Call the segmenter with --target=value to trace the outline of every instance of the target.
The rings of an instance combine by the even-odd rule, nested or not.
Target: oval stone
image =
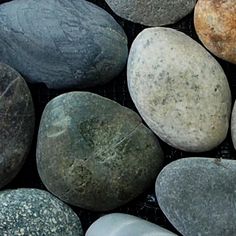
[[[0,63],[0,188],[9,183],[17,174],[21,168],[30,149],[34,131],[34,109],[30,91],[26,83],[19,73],[7,65]]]
[[[236,177],[236,160],[229,160],[206,158],[185,158],[173,162],[164,168],[159,175],[156,182],[156,194],[159,205],[168,219],[177,230],[184,236],[196,236],[200,235],[205,236],[229,236],[236,235],[236,213],[235,209],[236,201],[235,195],[236,191],[236,185],[235,181]]]
[[[0,192],[0,235],[35,235],[46,236],[50,235],[65,236],[83,236],[83,233],[80,221],[77,215],[65,204],[48,192],[36,189],[19,189],[15,190],[8,190]]]
[[[65,88],[80,88],[92,86],[105,83],[118,75],[126,64],[127,54],[127,39],[123,30],[118,24],[107,12],[93,4],[86,1],[70,0],[19,0],[0,5],[0,61],[7,63],[16,69],[26,77],[29,82],[38,83],[44,83],[50,88],[60,89]]]
[[[114,12],[121,17],[136,23],[138,23],[149,26],[158,26],[176,23],[178,21],[191,12],[195,6],[196,0],[180,0],[176,1],[170,0],[153,0],[149,1],[137,0],[105,0]]]
[[[200,39],[206,48],[210,50],[213,54],[219,57],[232,63],[236,64],[236,4],[235,0],[199,0],[195,8],[194,19],[195,28],[198,35]]]
[[[141,236],[177,236],[177,235],[159,226],[149,222],[137,217],[131,215],[118,213],[114,213],[112,214],[106,215],[100,218],[91,225],[85,235],[86,236]]]
[[[37,161],[38,171],[41,178],[47,189],[64,201],[77,206],[91,210],[98,211],[103,211],[112,209],[124,204],[136,197],[152,184],[155,179],[160,167],[162,161],[163,155],[157,139],[153,133],[143,125],[141,119],[135,112],[101,96],[86,92],[72,92],[61,95],[49,102],[44,111],[42,117],[39,130],[37,148]]]
[[[225,139],[228,130],[231,105],[231,94],[226,76],[218,62],[199,44],[186,35],[173,29],[163,28],[153,28],[147,29],[140,33],[132,45],[128,61],[128,69],[127,73],[129,90],[132,98],[138,110],[142,117],[148,125],[163,141],[176,148],[187,151],[196,152],[208,151],[220,144]]]
[[[231,122],[231,135],[233,144],[235,149],[236,149],[236,103],[235,101],[234,106],[232,111]]]

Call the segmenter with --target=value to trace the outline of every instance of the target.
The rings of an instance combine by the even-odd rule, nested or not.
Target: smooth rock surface
[[[119,74],[125,65],[127,57],[127,39],[123,30],[118,24],[107,12],[93,4],[86,1],[76,0],[18,0],[0,5],[0,61],[8,64],[15,68],[27,78],[29,82],[38,83],[44,83],[50,88],[60,89],[63,88],[81,88],[106,83]]]
[[[231,94],[227,79],[219,63],[199,44],[186,35],[173,29],[163,28],[156,28],[145,29],[137,37],[132,45],[128,61],[127,78],[128,76],[128,85],[131,96],[140,114],[148,125],[163,141],[176,148],[187,151],[196,152],[208,151],[220,144],[225,139],[228,130],[231,105]]]
[[[191,12],[195,6],[196,0],[180,0],[176,1],[170,0],[151,0],[147,1],[139,0],[105,0],[114,12],[121,17],[136,23],[138,23],[149,26],[159,26],[163,25],[172,24],[178,21]]]
[[[0,188],[9,183],[17,174],[21,168],[30,149],[34,131],[34,109],[30,91],[26,83],[19,73],[7,65],[0,63]]]
[[[165,167],[158,176],[156,183],[156,194],[159,205],[166,216],[175,228],[184,236],[229,236],[236,235],[236,213],[235,209],[236,199],[236,185],[235,181],[236,177],[236,160],[229,160],[206,158],[185,158],[173,162]]]
[[[140,236],[177,236],[177,235],[159,226],[149,222],[137,217],[131,215],[118,213],[114,213],[112,214],[106,215],[100,218],[92,224],[84,236]]]
[[[234,103],[234,106],[232,111],[231,120],[231,135],[233,144],[235,149],[236,149],[236,103]]]
[[[18,235],[47,236],[51,235],[60,236],[83,236],[83,233],[80,221],[77,215],[65,204],[49,193],[48,192],[36,189],[19,189],[17,190],[8,190],[0,192],[0,234],[9,236]]]
[[[232,63],[236,64],[236,0],[198,0],[197,4],[195,8],[194,17],[194,22],[196,31],[200,39],[206,48],[210,50],[214,54],[219,57]]]
[[[126,203],[140,194],[153,183],[160,168],[162,162],[163,156],[158,140],[152,132],[142,124],[141,118],[133,111],[103,97],[91,93],[83,92],[73,92],[59,96],[48,103],[43,113],[39,129],[37,149],[37,163],[39,174],[47,189],[64,201],[80,207],[96,211],[103,211],[115,208]]]

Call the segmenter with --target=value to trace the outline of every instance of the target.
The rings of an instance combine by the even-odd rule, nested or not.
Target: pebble
[[[231,109],[231,94],[228,82],[225,74],[219,63],[198,43],[183,33],[172,29],[156,27],[144,30],[137,37],[132,45],[128,61],[128,66],[127,73],[129,90],[133,101],[142,117],[151,129],[166,143],[178,149],[193,152],[199,152],[208,151],[214,148],[224,140],[227,134]]]
[[[196,0],[180,0],[176,1],[170,0],[151,0],[147,1],[139,0],[106,0],[107,3],[114,12],[121,17],[130,21],[148,26],[159,26],[171,24],[175,23],[191,12],[196,4]]]
[[[0,188],[1,188],[10,182],[17,174],[21,168],[29,151],[32,141],[34,130],[34,110],[33,103],[30,91],[26,83],[19,73],[7,65],[0,63]]]
[[[236,235],[236,213],[235,209],[236,201],[236,186],[235,182],[236,176],[236,160],[217,159],[209,158],[193,157],[191,158],[180,159],[171,163],[164,168],[159,175],[156,181],[156,194],[159,205],[161,209],[172,224],[183,236],[229,236]]]
[[[142,124],[141,118],[133,111],[120,105],[113,101],[95,94],[86,92],[71,92],[59,96],[48,103],[43,113],[39,129],[37,148],[37,164],[40,177],[47,189],[62,200],[70,204],[83,208],[95,211],[104,211],[113,209],[126,203],[136,197],[152,184],[161,166],[163,158],[163,154],[158,141],[154,134],[148,128]]]
[[[231,122],[231,135],[233,144],[235,149],[236,149],[236,103],[234,103],[234,106],[232,111]]]
[[[236,64],[236,0],[222,0],[218,1],[214,0],[199,0],[195,8],[194,19],[195,28],[198,35],[200,39],[206,48],[215,55],[220,58],[230,62]]]
[[[47,236],[51,235],[62,236],[83,236],[83,233],[80,221],[78,217],[68,206],[46,191],[35,189],[18,189],[16,190],[6,190],[0,192],[0,235],[13,236],[27,235],[36,236]]]
[[[83,88],[106,83],[118,75],[122,70],[126,63],[128,50],[127,47],[127,38],[123,30],[120,26],[107,12],[93,4],[86,1],[68,0],[21,0],[17,1],[13,1],[0,5],[0,61],[8,64],[19,71],[29,82],[36,83],[44,83],[47,87],[55,89],[76,88]]]
[[[92,224],[84,236],[140,236],[177,236],[177,235],[155,224],[149,222],[137,217],[131,215],[119,213],[111,213],[113,214],[106,215],[100,218]]]

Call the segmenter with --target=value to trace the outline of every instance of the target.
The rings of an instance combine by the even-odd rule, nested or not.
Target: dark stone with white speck
[[[127,46],[127,38],[123,30],[118,24],[107,12],[93,4],[86,1],[76,0],[18,0],[0,5],[0,61],[8,64],[16,69],[27,78],[29,82],[38,83],[44,83],[50,88],[60,89],[63,88],[82,88],[105,83],[117,76],[122,70],[126,63],[127,55],[128,51]]]
[[[206,158],[185,158],[173,162],[165,167],[158,176],[156,183],[156,193],[158,202],[163,212],[175,228],[184,236],[229,236],[236,235],[236,212],[235,208],[236,202],[236,185],[235,181],[236,177],[236,160],[230,160]]]
[[[143,24],[149,26],[160,26],[174,23],[178,21],[191,12],[195,6],[196,0],[177,0],[179,1],[171,0],[151,0],[147,1],[141,0],[106,0],[106,1],[113,11],[118,15],[124,18],[133,22]]]
[[[139,195],[155,181],[156,176],[161,166],[163,158],[163,154],[156,137],[142,122],[140,117],[136,113],[129,109],[122,106],[115,102],[95,94],[84,92],[73,92],[59,96],[48,103],[43,113],[38,134],[37,151],[37,165],[40,176],[47,189],[64,201],[77,206],[91,210],[98,211],[110,210],[126,203]]]
[[[19,73],[10,67],[4,64],[0,64],[0,188],[9,183],[14,178],[21,168],[30,149],[34,131],[34,109],[30,91],[26,83]]]
[[[0,235],[5,236],[5,235],[14,236],[26,235],[39,236],[47,236],[51,235],[62,236],[83,236],[83,233],[80,221],[78,217],[68,206],[46,191],[35,189],[19,189],[17,190],[8,190],[0,192]]]

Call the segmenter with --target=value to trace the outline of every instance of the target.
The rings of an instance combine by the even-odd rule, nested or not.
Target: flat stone
[[[194,17],[194,22],[196,31],[200,39],[206,48],[215,55],[220,58],[230,62],[236,64],[236,4],[235,0],[226,0],[222,1],[208,0],[199,0],[195,8]]]
[[[19,189],[15,190],[8,190],[0,192],[0,235],[34,235],[47,236],[51,235],[64,236],[83,236],[83,233],[80,221],[78,217],[68,206],[46,191],[35,189]]]
[[[178,160],[171,163],[164,168],[159,175],[156,182],[156,194],[159,205],[168,219],[177,230],[184,236],[224,236],[229,236],[236,235],[236,213],[235,209],[236,201],[236,185],[235,181],[236,177],[236,160],[229,160],[206,158],[197,158],[187,158]]]
[[[139,0],[105,0],[107,3],[115,13],[125,19],[129,20],[133,22],[138,23],[149,26],[159,26],[171,24],[175,23],[191,12],[195,6],[196,0],[180,0],[176,1],[170,0],[151,0],[147,1]]]
[[[219,63],[198,43],[186,35],[173,29],[163,28],[158,27],[144,30],[137,37],[132,45],[128,61],[128,69],[127,73],[129,90],[133,101],[142,117],[151,129],[165,142],[174,147],[185,151],[196,152],[208,151],[214,148],[224,140],[227,134],[231,109],[231,94],[227,79],[225,74]]]
[[[37,148],[37,165],[39,174],[47,189],[64,201],[70,204],[91,210],[98,211],[103,211],[113,209],[126,203],[136,197],[153,183],[160,168],[163,158],[163,154],[156,137],[150,130],[143,125],[141,119],[136,113],[129,109],[122,106],[115,102],[95,94],[84,92],[71,92],[59,96],[48,103],[43,113],[39,128]]]
[[[82,88],[105,83],[117,76],[122,70],[126,63],[127,55],[128,51],[127,46],[127,38],[123,30],[118,24],[107,12],[93,4],[86,1],[70,0],[21,0],[5,3],[0,6],[0,61],[8,64],[19,71],[29,82],[36,83],[44,83],[50,88],[60,89],[69,88]]]
[[[84,236],[140,236],[177,236],[177,235],[155,224],[149,222],[137,217],[131,215],[118,213],[114,213],[112,214],[106,215],[100,218],[92,224]]]
[[[26,83],[19,73],[7,65],[0,63],[0,188],[1,188],[10,182],[17,174],[21,168],[30,149],[34,131],[34,110],[33,103],[30,91]]]

